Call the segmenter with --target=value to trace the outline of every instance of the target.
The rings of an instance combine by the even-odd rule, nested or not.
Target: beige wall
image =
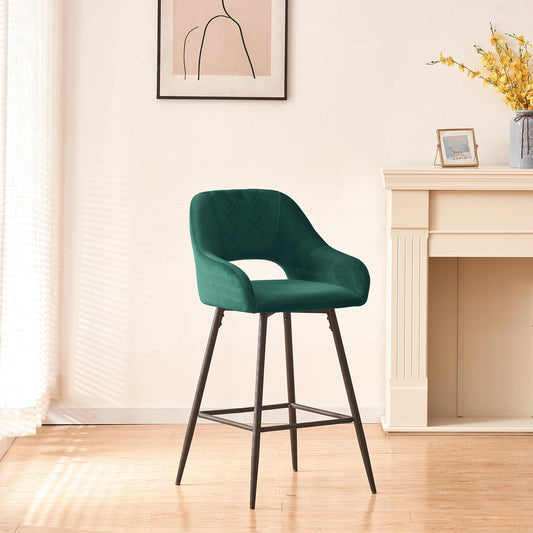
[[[509,112],[496,94],[445,66],[428,67],[424,64],[442,51],[479,65],[472,43],[487,44],[489,20],[506,31],[533,37],[533,21],[523,15],[531,10],[530,0],[451,1],[289,0],[289,98],[287,102],[155,100],[157,0],[65,0],[65,158],[61,356],[61,391],[55,407],[187,408],[191,403],[212,311],[198,301],[188,230],[188,203],[196,192],[213,188],[260,187],[281,189],[296,199],[329,244],[361,258],[369,267],[373,282],[367,306],[338,312],[360,405],[367,420],[375,420],[385,406],[385,196],[380,175],[380,166],[431,165],[435,153],[435,128],[475,127],[481,164],[506,164]],[[252,401],[257,317],[228,313],[224,322],[205,399],[206,406],[245,405]],[[298,400],[325,406],[342,406],[346,403],[327,324],[322,316],[296,316],[294,325]],[[265,400],[281,401],[285,397],[281,317],[270,318]]]

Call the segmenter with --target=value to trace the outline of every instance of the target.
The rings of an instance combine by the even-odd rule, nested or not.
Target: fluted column
[[[388,281],[389,285],[388,320],[388,348],[389,376],[387,407],[387,426],[427,426],[428,387],[427,372],[427,297],[428,275],[428,191],[391,191],[389,195],[389,250]]]

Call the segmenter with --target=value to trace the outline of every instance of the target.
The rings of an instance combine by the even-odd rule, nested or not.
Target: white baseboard
[[[14,437],[0,437],[0,461],[2,458],[6,453],[15,439]]]
[[[122,408],[108,407],[84,407],[53,405],[50,408],[44,424],[73,425],[79,424],[84,425],[117,424],[187,424],[189,416],[190,408],[144,408],[126,407]],[[360,412],[363,423],[379,423],[384,415],[384,408],[361,408]],[[264,411],[263,416],[264,423],[287,423],[285,412],[281,415],[279,411]],[[316,415],[298,410],[298,417],[300,421],[316,419]],[[348,407],[327,407],[328,410],[348,414]],[[198,422],[207,422],[202,419]]]

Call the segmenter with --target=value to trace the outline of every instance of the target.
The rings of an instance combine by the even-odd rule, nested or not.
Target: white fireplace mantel
[[[513,169],[505,167],[451,168],[430,167],[432,168],[402,169],[382,169],[386,190],[526,190],[533,190],[533,169]]]
[[[388,333],[387,360],[388,374],[386,415],[383,420],[383,428],[389,432],[443,432],[478,431],[533,432],[533,419],[515,420],[480,420],[455,418],[437,421],[428,419],[428,334],[428,265],[430,257],[533,257],[533,170],[511,169],[507,167],[445,168],[432,167],[415,169],[383,169],[384,185],[388,192]]]

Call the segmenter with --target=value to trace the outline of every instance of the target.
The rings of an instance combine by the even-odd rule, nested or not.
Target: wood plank
[[[47,426],[38,430],[37,436],[18,438],[0,463],[0,533],[142,532],[169,533],[174,531],[261,532],[307,532],[324,531],[345,532],[500,531],[530,531],[533,520],[530,491],[533,481],[533,457],[528,436],[388,436],[377,423],[364,426],[379,494],[371,495],[352,426],[341,426],[299,430],[299,473],[291,472],[289,437],[286,431],[262,437],[257,509],[251,512],[248,507],[251,435],[238,429],[217,425],[198,426],[181,487],[173,483],[185,426]]]

